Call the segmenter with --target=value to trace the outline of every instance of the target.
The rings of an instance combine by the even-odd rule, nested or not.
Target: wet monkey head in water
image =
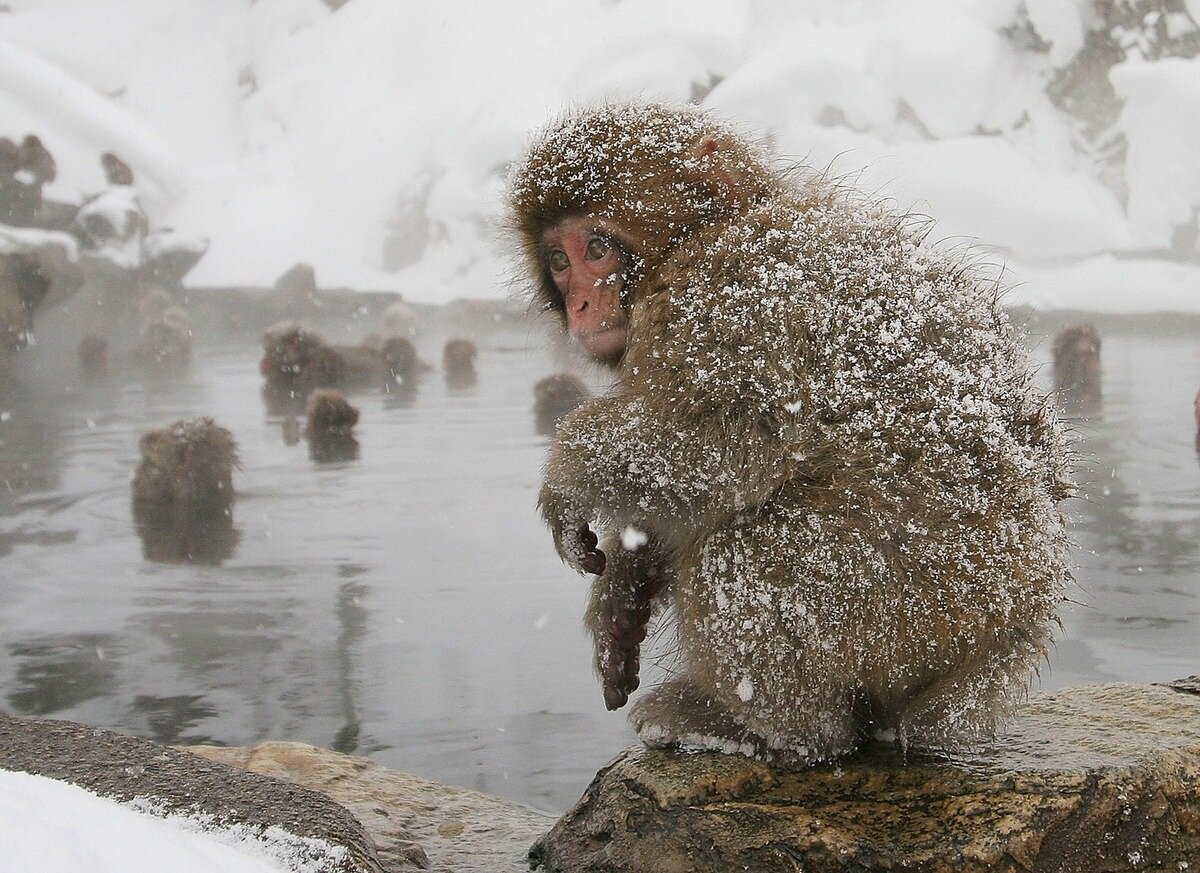
[[[754,144],[705,112],[652,105],[611,105],[570,114],[539,133],[509,180],[511,217],[538,299],[595,360],[615,371],[616,386],[564,416],[551,442],[539,504],[561,557],[595,577],[587,617],[606,706],[620,708],[639,685],[640,647],[655,612],[677,626],[681,664],[676,677],[640,696],[632,717],[646,743],[814,760],[844,753],[873,733],[893,732],[906,744],[944,749],[962,746],[991,731],[1011,710],[1046,651],[1069,574],[1060,502],[1071,490],[1068,457],[1053,408],[1034,387],[1033,367],[997,304],[996,289],[960,260],[926,245],[913,222],[817,176],[779,171]]]

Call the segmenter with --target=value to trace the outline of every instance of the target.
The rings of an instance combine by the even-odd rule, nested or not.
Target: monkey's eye
[[[586,255],[589,260],[599,260],[603,258],[611,251],[612,245],[610,240],[605,237],[596,236],[591,238],[586,249]]]
[[[561,250],[554,250],[549,255],[547,259],[548,266],[552,272],[561,272],[569,267],[569,259],[565,252]]]

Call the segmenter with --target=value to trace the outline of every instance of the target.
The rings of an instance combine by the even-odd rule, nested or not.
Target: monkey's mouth
[[[618,359],[624,351],[626,343],[627,325],[623,322],[584,331],[575,332],[575,338],[589,354],[603,362],[609,362]]]

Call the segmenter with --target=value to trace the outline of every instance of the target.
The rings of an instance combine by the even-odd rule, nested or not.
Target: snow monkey
[[[1053,370],[1055,389],[1069,405],[1098,405],[1102,400],[1101,373],[1101,337],[1093,324],[1078,324],[1065,327],[1055,335],[1053,343]]]
[[[361,416],[359,409],[351,405],[342,393],[333,389],[320,388],[311,392],[306,403],[306,425],[304,436],[308,440],[310,457],[317,461],[333,461],[352,460],[358,456],[359,444],[352,431]]]
[[[452,389],[466,389],[474,386],[477,381],[475,362],[478,352],[476,344],[469,339],[459,338],[450,338],[445,344],[443,350],[443,367],[446,384]]]
[[[232,474],[238,465],[237,444],[232,434],[208,417],[188,421],[182,420],[144,434],[139,443],[142,460],[132,482],[134,516],[139,523],[187,525],[230,520],[233,497]]]
[[[509,179],[510,215],[544,308],[557,312],[570,335],[616,376],[616,387],[566,415],[551,442],[539,504],[561,557],[576,568],[595,574],[587,617],[607,707],[619,709],[638,686],[639,649],[656,606],[677,627],[679,671],[640,699],[631,717],[645,743],[811,762],[845,753],[870,736],[894,737],[905,747],[958,749],[993,731],[1010,712],[1046,653],[1070,576],[1060,502],[1073,491],[1062,429],[997,301],[997,289],[960,260],[927,247],[914,223],[822,179],[777,169],[757,147],[703,111],[651,105],[611,105],[573,113],[539,133]]]

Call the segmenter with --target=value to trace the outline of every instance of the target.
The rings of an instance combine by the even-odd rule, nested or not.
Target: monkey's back
[[[743,509],[682,562],[683,595],[676,598],[681,620],[706,642],[690,654],[733,682],[747,650],[772,653],[793,672],[783,679],[785,706],[802,699],[819,708],[840,695],[864,693],[883,709],[897,709],[944,673],[967,672],[964,662],[977,658],[975,687],[961,690],[962,731],[975,735],[992,725],[1043,655],[1069,575],[1059,501],[1070,493],[1068,453],[1053,410],[1035,387],[1031,362],[999,309],[995,286],[979,279],[968,266],[924,245],[903,218],[820,187],[771,200],[734,223],[714,227],[680,249],[661,272],[633,330],[659,329],[655,339],[635,338],[630,347],[653,350],[626,362],[629,390],[661,396],[697,417],[749,416],[767,433],[790,474],[764,502]],[[737,601],[769,604],[776,616],[753,628]]]
[[[231,433],[207,417],[188,421],[180,421],[147,433],[139,440],[142,460],[133,480],[132,487],[135,509],[148,513],[178,509],[199,513],[224,511],[233,498],[232,473],[238,462],[236,443]]]

